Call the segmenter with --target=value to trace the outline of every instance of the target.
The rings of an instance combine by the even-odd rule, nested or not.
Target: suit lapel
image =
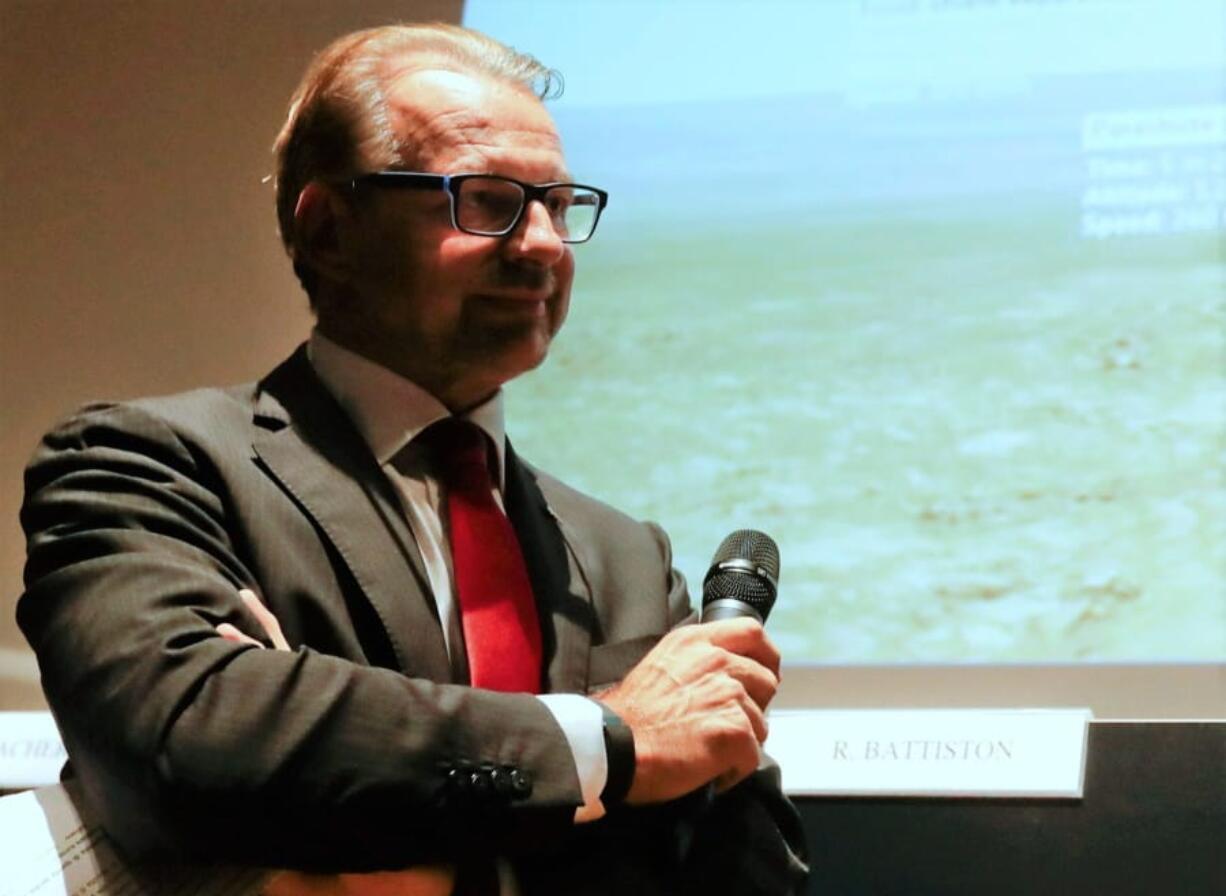
[[[585,692],[587,684],[588,657],[595,619],[590,592],[578,562],[575,539],[548,504],[533,470],[519,460],[508,442],[506,451],[505,498],[507,512],[521,544],[532,583],[542,629],[546,671],[545,690],[551,692]]]
[[[451,673],[440,623],[419,552],[392,487],[352,423],[315,375],[302,348],[261,382],[256,421],[264,429],[252,445],[269,472],[326,534],[381,620],[400,666],[404,673],[440,681],[450,680]]]

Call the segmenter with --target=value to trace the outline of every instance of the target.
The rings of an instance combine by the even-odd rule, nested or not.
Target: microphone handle
[[[704,623],[727,619],[750,617],[764,625],[764,619],[746,602],[733,598],[719,598],[703,605],[700,621]]]

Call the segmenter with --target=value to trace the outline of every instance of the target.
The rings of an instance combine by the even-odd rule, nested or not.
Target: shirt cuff
[[[605,810],[599,798],[607,782],[608,770],[604,741],[602,708],[597,702],[576,694],[547,694],[537,696],[554,717],[564,734],[573,756],[584,802],[575,812],[575,823],[593,821],[604,816]]]

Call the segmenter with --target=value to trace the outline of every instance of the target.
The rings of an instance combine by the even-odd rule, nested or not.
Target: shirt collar
[[[385,367],[335,343],[315,329],[311,334],[307,347],[308,357],[317,375],[353,421],[379,463],[383,466],[429,425],[451,415],[447,408],[436,398],[416,384]],[[476,424],[489,436],[496,449],[499,488],[503,485],[505,469],[505,432],[503,391],[499,390],[485,402],[459,416]]]

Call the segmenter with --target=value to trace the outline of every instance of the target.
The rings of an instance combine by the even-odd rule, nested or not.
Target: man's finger
[[[741,618],[704,623],[699,626],[711,643],[737,654],[754,660],[771,671],[777,678],[779,674],[781,659],[779,651],[766,635],[761,625],[753,619]]]
[[[727,770],[715,779],[715,789],[717,793],[721,793],[731,788],[755,772],[761,763],[761,748],[756,742],[752,749],[746,752]]]
[[[256,618],[270,639],[275,649],[289,651],[290,647],[274,614],[265,607],[252,590],[248,589],[241,589],[238,593],[239,597]]]
[[[222,623],[217,626],[216,630],[223,639],[236,643],[254,646],[263,649],[265,645],[242,632],[230,623]]]
[[[777,692],[779,679],[773,672],[753,660],[733,654],[729,660],[727,670],[730,675],[741,683],[752,700],[763,710],[767,708]]]
[[[768,723],[765,712],[752,700],[747,700],[743,705],[743,710],[753,729],[758,744],[763,744],[767,738],[769,732]]]

